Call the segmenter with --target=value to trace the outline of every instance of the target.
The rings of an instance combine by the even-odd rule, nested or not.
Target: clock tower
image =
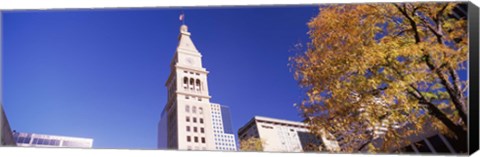
[[[168,97],[167,102],[162,112],[160,122],[158,128],[158,147],[161,148],[185,150],[215,150],[214,134],[210,98],[208,89],[207,78],[208,71],[202,65],[202,55],[197,49],[192,41],[190,32],[185,24],[180,27],[180,33],[178,38],[179,42],[174,56],[170,65],[170,75],[165,85],[168,90]]]

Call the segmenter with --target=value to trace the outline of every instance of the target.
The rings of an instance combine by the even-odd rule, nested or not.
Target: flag
[[[184,13],[180,14],[179,19],[181,21],[185,20],[184,19],[184,14],[182,14]]]

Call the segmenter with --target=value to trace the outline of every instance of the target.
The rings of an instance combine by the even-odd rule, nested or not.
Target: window
[[[190,78],[190,89],[193,90],[194,88],[194,79],[192,78]]]
[[[203,114],[203,108],[201,107],[199,107],[199,114]]]
[[[197,121],[196,117],[193,117],[193,122],[196,123]]]
[[[200,118],[199,120],[201,124],[205,123],[203,122],[203,118]]]
[[[37,144],[43,144],[45,139],[39,138],[41,139],[39,139]]]
[[[197,143],[198,143],[198,137],[195,136],[194,138],[194,142]]]
[[[188,78],[186,77],[184,77],[183,85],[184,89],[187,89],[188,87]]]
[[[187,136],[187,142],[190,142],[191,141],[191,137],[189,136]]]
[[[28,143],[26,144],[30,143],[31,138],[32,137],[28,136],[24,139],[23,143]]]
[[[185,112],[188,112],[186,113],[190,112],[190,107],[191,106],[187,105],[185,107]]]
[[[17,142],[18,143],[28,143],[23,141],[25,141],[25,138],[23,137],[18,137]]]
[[[51,139],[49,143],[49,145],[55,145],[55,140]]]
[[[186,122],[190,122],[190,117],[187,116],[186,118]]]
[[[196,90],[199,91],[200,91],[201,83],[199,79],[197,79],[196,82]]]
[[[196,113],[196,108],[197,110],[196,106],[193,106],[192,109],[192,113]]]
[[[198,101],[202,101],[202,99],[200,98],[198,98]]]
[[[450,153],[450,152],[447,146],[440,137],[439,135],[434,135],[436,136],[433,136],[429,138],[428,139],[428,140],[434,148],[437,151],[435,152],[444,153]]]
[[[189,132],[190,132],[190,126],[186,126],[186,131]]]
[[[261,127],[264,128],[269,129],[273,129],[273,127],[269,126],[262,125]]]
[[[185,99],[189,99],[189,96],[185,96]]]
[[[201,140],[202,144],[203,143],[207,142],[205,141],[205,137],[202,137]]]
[[[416,143],[415,143],[417,148],[419,152],[423,153],[428,152],[432,152],[429,148],[424,140],[421,141]]]
[[[193,127],[193,130],[196,134],[197,130],[197,127]]]
[[[200,129],[201,134],[202,133],[204,133],[204,128],[202,126]]]

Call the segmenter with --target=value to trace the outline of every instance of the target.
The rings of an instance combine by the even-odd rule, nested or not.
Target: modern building
[[[13,132],[13,135],[15,140],[17,144],[17,146],[26,147],[58,147],[79,148],[92,148],[93,144],[93,139],[89,138],[71,137],[66,136],[48,135],[41,134],[27,133]]]
[[[229,107],[220,105],[220,104],[213,103],[211,104],[212,112],[212,116],[214,135],[214,139],[216,147],[216,150],[234,151],[237,150],[235,135],[232,128],[230,111]]]
[[[229,115],[229,111],[222,111],[220,105],[211,103],[208,87],[207,78],[208,71],[202,65],[202,56],[190,38],[191,34],[185,24],[180,27],[179,43],[170,65],[171,70],[170,75],[165,84],[168,90],[167,102],[162,112],[160,121],[158,125],[158,149],[165,149],[192,150],[230,150],[235,146],[230,143],[234,139],[231,133],[231,127]],[[226,139],[230,142],[225,142]],[[223,116],[229,116],[224,118]]]
[[[412,154],[462,154],[467,151],[465,144],[466,141],[463,142],[456,139],[442,134],[430,125],[428,125],[432,123],[427,123],[422,127],[423,129],[421,133],[408,136],[407,139],[409,142],[408,144],[404,144],[400,149],[396,148],[392,148],[392,150],[397,151],[401,153]],[[373,142],[379,145],[383,140],[380,138]],[[412,127],[408,123],[405,127]]]
[[[256,116],[249,121],[249,122],[239,129],[238,134],[240,140],[245,140],[251,138],[258,138],[262,141],[262,147],[263,151],[280,152],[298,152],[311,151],[311,146],[315,146],[320,147],[323,149],[334,151],[338,151],[339,149],[338,143],[333,138],[333,140],[330,139],[334,137],[326,137],[332,135],[326,134],[322,137],[318,137],[310,133],[310,131],[307,125],[301,122],[297,122],[258,116]]]
[[[0,146],[16,146],[16,145],[13,134],[12,133],[7,117],[4,111],[3,106],[2,107],[0,103],[0,122],[1,126],[0,133]]]
[[[432,135],[423,137],[419,139],[418,139],[413,143],[406,146],[399,150],[400,153],[415,154],[458,154],[460,149],[466,149],[464,148],[459,148],[462,146],[457,144],[455,140],[451,138],[438,133]]]

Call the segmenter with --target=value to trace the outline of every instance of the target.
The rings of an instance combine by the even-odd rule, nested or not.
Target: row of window
[[[184,77],[183,83],[183,87],[184,89],[188,89],[198,91],[204,90],[203,89],[200,79],[197,79]]]
[[[216,149],[219,150],[237,150],[234,148],[222,147],[218,147],[217,145]]]
[[[222,143],[220,142],[215,144],[218,146],[229,146],[234,147],[235,145],[231,143]]]
[[[197,127],[193,127],[193,132],[195,133],[199,132],[197,131],[200,130],[200,133],[204,133],[205,131],[203,127],[200,127],[200,129],[197,129]],[[186,130],[187,132],[191,132],[191,127],[190,126],[186,126]]]
[[[183,71],[185,72],[183,73],[187,73],[194,74],[194,72]],[[195,73],[195,75],[199,76],[200,74],[199,73]]]
[[[25,143],[29,144],[31,139],[31,137],[19,137],[15,139],[16,143]]]
[[[192,150],[192,146],[187,146],[187,150]],[[196,149],[194,150],[199,150],[199,147],[197,146],[193,147]],[[202,150],[206,150],[206,147],[202,147]]]
[[[220,118],[218,119],[223,118],[221,116],[217,115],[212,115],[212,118]]]
[[[223,137],[227,138],[232,137],[233,139],[233,135],[230,136],[225,134],[215,134],[216,137]]]
[[[197,97],[193,96],[192,97],[193,99],[197,99],[198,101],[202,101],[202,98],[198,97],[198,100]],[[185,96],[185,99],[190,99],[190,96],[186,95],[188,96]]]
[[[442,139],[441,135],[436,135],[431,137],[430,137],[417,142],[411,145],[407,146],[400,151],[410,153],[416,153],[415,149],[420,153],[441,153],[443,154],[448,153],[456,153],[454,152],[459,149],[454,148],[457,146],[454,143],[452,146],[448,138]],[[453,150],[451,152],[450,148],[451,149]]]
[[[35,138],[34,139],[33,137],[33,141],[30,140],[32,139],[29,135],[28,137],[18,137],[16,138],[16,142],[19,143],[30,144],[32,142],[31,144],[39,145],[46,145],[59,146],[60,144],[60,140],[54,139]]]
[[[192,117],[192,121],[193,123],[197,123],[197,118],[196,117]],[[205,123],[204,122],[203,118],[199,118],[199,123],[201,124]],[[186,122],[190,122],[190,118],[188,115],[186,118]]]
[[[196,106],[192,106],[191,110],[191,114],[192,113],[196,114],[197,112],[197,107]],[[185,107],[185,112],[190,113],[190,107],[191,106],[187,105]],[[199,114],[203,114],[203,108],[202,107],[198,107],[198,112]]]
[[[32,142],[32,144],[43,145],[54,145],[56,146],[60,145],[60,140],[50,139],[34,138]]]
[[[274,127],[270,126],[261,125],[262,128],[270,129],[274,129],[272,128]]]
[[[216,111],[219,112],[220,111],[219,107],[220,109],[219,105],[213,105],[212,103],[212,111]]]
[[[198,136],[193,136],[193,142],[197,143],[201,142],[202,143],[206,143],[205,137],[200,137],[202,138],[196,137]],[[187,136],[187,142],[192,142],[192,137],[191,136]],[[199,140],[200,139],[200,142]]]

